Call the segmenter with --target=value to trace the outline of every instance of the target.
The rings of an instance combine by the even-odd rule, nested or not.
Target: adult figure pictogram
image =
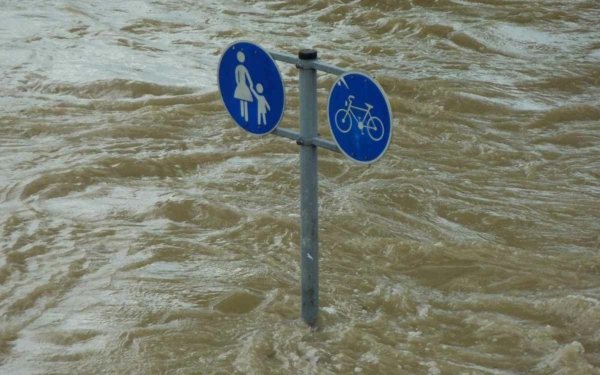
[[[239,51],[237,54],[237,60],[239,61],[240,65],[237,66],[235,70],[235,77],[237,86],[234,93],[234,97],[240,101],[241,116],[244,117],[245,121],[248,122],[248,103],[255,101],[251,92],[253,88],[253,83],[250,75],[247,68],[243,64],[245,61],[245,56],[243,52]]]

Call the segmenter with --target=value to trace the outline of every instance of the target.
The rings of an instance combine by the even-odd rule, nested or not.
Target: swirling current
[[[595,0],[325,0],[267,1],[247,0],[63,1],[22,0],[0,2],[0,374],[600,374],[600,3]],[[388,94],[394,117],[394,135],[386,156],[372,165],[360,165],[329,151],[319,150],[321,310],[317,328],[309,329],[300,318],[299,202],[299,161],[297,144],[276,136],[254,137],[242,132],[225,112],[215,77],[220,56],[230,42],[250,40],[268,49],[295,54],[301,48],[315,48],[324,62],[370,74]],[[288,98],[282,127],[298,129],[298,72],[294,66],[280,63]],[[335,76],[318,75],[319,133],[330,140],[325,104]]]

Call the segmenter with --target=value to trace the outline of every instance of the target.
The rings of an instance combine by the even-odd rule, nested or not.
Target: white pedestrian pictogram
[[[253,94],[256,96],[258,109],[258,126],[261,126],[261,120],[263,124],[266,125],[266,113],[271,109],[264,95],[260,95],[263,93],[263,88],[262,84],[257,84],[256,90],[252,89]]]
[[[350,95],[344,104],[346,108],[339,109],[336,113],[335,118],[335,124],[339,131],[343,133],[348,133],[352,127],[354,121],[356,123],[363,136],[365,127],[366,128],[369,136],[373,141],[378,141],[382,139],[384,135],[384,129],[383,122],[379,118],[372,115],[371,110],[375,106],[365,103],[367,109],[358,107],[352,105],[352,102],[355,97]],[[362,117],[357,116],[356,111],[365,112]]]
[[[235,69],[236,88],[233,97],[240,100],[241,115],[248,123],[248,103],[253,103],[256,96],[258,118],[257,119],[259,127],[262,124],[267,125],[266,118],[266,113],[271,110],[271,108],[263,93],[264,89],[261,83],[257,84],[255,89],[251,76],[247,68],[243,64],[245,61],[245,54],[241,51],[237,53],[237,59],[240,64]]]
[[[248,103],[254,101],[251,91],[253,84],[251,77],[247,69],[243,64],[245,60],[245,56],[243,52],[237,52],[237,59],[240,63],[235,70],[235,77],[237,86],[234,93],[234,97],[240,100],[241,116],[244,117],[245,121],[248,122]]]

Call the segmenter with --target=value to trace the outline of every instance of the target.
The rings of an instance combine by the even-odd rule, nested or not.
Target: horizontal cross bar
[[[329,150],[334,152],[341,153],[337,145],[334,143],[321,138],[303,139],[300,134],[296,132],[291,130],[277,127],[272,133],[272,134],[284,137],[296,141],[297,144],[302,145],[311,145]]]
[[[297,56],[285,53],[269,51],[269,53],[273,59],[284,62],[296,65],[298,67],[306,69],[313,69],[327,73],[335,75],[341,75],[349,71],[346,69],[340,68],[336,66],[324,63],[318,60],[300,60]]]

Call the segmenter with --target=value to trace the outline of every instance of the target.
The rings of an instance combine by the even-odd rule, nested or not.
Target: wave
[[[106,99],[129,98],[134,99],[146,96],[179,96],[192,94],[195,90],[188,87],[162,85],[148,82],[119,79],[104,80],[81,84],[77,84],[66,82],[46,82],[42,76],[33,75],[27,79],[25,85],[20,87],[21,91],[28,92],[35,92],[43,94],[62,95],[69,95],[83,99]]]
[[[74,287],[78,282],[81,277],[89,272],[85,266],[86,259],[79,259],[71,262],[66,273],[53,276],[50,281],[38,286],[26,294],[21,298],[15,301],[8,306],[6,312],[9,317],[21,314],[30,309],[42,304],[39,300],[48,302],[43,306],[39,307],[44,310],[52,305],[52,301],[55,301]]]
[[[134,34],[143,34],[151,32],[162,32],[177,31],[181,29],[189,26],[189,25],[180,23],[168,22],[152,19],[142,19],[132,24],[122,27],[121,30],[122,31]]]
[[[593,374],[597,374],[597,368],[588,363],[585,357],[585,350],[583,345],[577,341],[573,341],[572,343],[561,346],[553,352],[548,355],[536,366],[536,370],[545,373],[551,372],[554,374]]]
[[[600,121],[600,108],[588,105],[568,105],[551,110],[547,112],[529,126],[531,128],[546,128],[553,127],[556,123],[575,121]]]
[[[533,144],[541,144],[548,143],[553,144],[559,146],[567,146],[579,148],[593,147],[600,144],[600,137],[595,137],[585,133],[581,132],[568,132],[570,133],[556,135],[548,137],[545,137],[533,140]]]

